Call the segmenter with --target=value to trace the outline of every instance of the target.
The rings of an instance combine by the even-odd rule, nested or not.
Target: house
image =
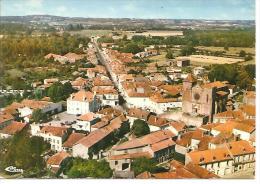
[[[196,76],[200,76],[204,75],[205,71],[205,68],[201,67],[195,67],[193,70],[193,74]]]
[[[185,131],[186,126],[185,123],[181,122],[173,121],[174,122],[170,122],[168,127],[166,129],[170,130],[172,132],[176,135],[178,135],[184,133]]]
[[[251,105],[255,106],[256,98],[256,92],[254,91],[246,91],[245,95],[244,93],[243,103],[247,105]]]
[[[76,78],[74,81],[71,82],[72,87],[77,90],[80,90],[85,89],[86,85],[87,87],[88,81],[88,80],[81,77]]]
[[[199,166],[191,163],[184,165],[182,163],[178,162],[175,160],[174,160],[169,163],[170,165],[170,170],[166,172],[162,172],[152,173],[146,171],[136,176],[137,179],[215,179],[220,177]]]
[[[118,145],[113,146],[109,153],[108,159],[110,167],[116,171],[130,171],[131,169],[131,163],[134,158],[142,157],[153,158],[157,160],[159,162],[163,162],[169,159],[170,155],[174,152],[175,142],[171,139],[174,135],[173,133],[168,130],[162,130],[154,132],[153,132],[149,134],[142,137],[133,139]]]
[[[216,123],[224,123],[230,120],[243,120],[245,118],[242,112],[243,111],[237,110],[229,110],[222,112],[218,113],[213,116],[213,122]]]
[[[48,79],[44,79],[44,83],[45,85],[49,85],[49,86],[55,83],[56,82],[60,81],[59,80],[58,78],[50,78]]]
[[[11,123],[14,119],[13,115],[12,115],[9,113],[4,111],[0,111],[0,130],[2,129]]]
[[[80,54],[79,56],[79,54],[68,52],[70,53],[65,54],[64,57],[66,57],[69,63],[74,63],[79,60],[83,59],[86,55]]]
[[[172,109],[179,108],[183,107],[182,106],[182,103],[181,98],[175,97],[166,93],[160,92],[155,92],[154,94],[149,97],[148,106],[147,108],[151,111],[158,114],[161,114],[168,111]]]
[[[100,156],[101,150],[97,148],[99,148],[104,146],[104,141],[108,141],[111,134],[119,129],[122,125],[122,124],[127,123],[127,119],[125,119],[124,115],[122,115],[117,117],[112,120],[105,126],[101,128],[95,130],[91,132],[86,136],[81,139],[73,145],[72,150],[73,157],[80,157],[85,159],[89,159],[90,157],[95,156],[95,158],[98,158],[102,156]]]
[[[20,102],[20,105],[17,110],[19,113],[19,117],[23,118],[26,122],[28,122],[30,121],[30,117],[32,114],[34,110],[39,109],[43,112],[42,113],[50,114],[55,114],[62,111],[62,104],[59,102],[55,103],[41,100],[36,100],[24,99],[24,100]]]
[[[246,120],[247,119],[255,119],[256,115],[256,106],[254,105],[241,105],[239,108],[239,110],[241,110]]]
[[[169,126],[169,121],[167,119],[158,117],[154,115],[150,115],[147,121],[147,123],[150,129],[150,132],[152,132],[165,129]]]
[[[177,61],[176,62],[178,67],[185,67],[190,65],[190,60],[188,59],[177,59]]]
[[[239,139],[243,140],[250,141],[252,137],[255,137],[255,133],[256,129],[255,124],[255,120],[245,120],[243,121],[242,121],[234,127],[232,133]]]
[[[20,122],[12,121],[11,123],[6,126],[1,130],[0,131],[0,139],[8,138],[23,130],[28,124]]]
[[[62,146],[63,142],[67,139],[69,132],[68,134],[68,129],[69,128],[65,127],[49,126],[49,125],[43,127],[38,124],[33,123],[33,124],[29,125],[31,126],[31,135],[34,136],[38,136],[43,137],[45,141],[49,142],[51,146],[51,149],[57,151],[62,151]]]
[[[90,132],[91,130],[91,126],[98,122],[99,120],[98,116],[92,112],[91,112],[84,114],[80,116],[77,118],[77,122],[76,123],[72,125],[72,129],[73,128],[77,130],[87,131]]]
[[[96,94],[96,96],[100,99],[102,106],[115,106],[119,105],[119,96],[118,92],[114,87],[110,88],[100,87],[101,86],[96,86],[92,88],[92,92]]]
[[[150,114],[150,112],[143,110],[139,108],[131,108],[127,109],[127,118],[128,118],[130,123],[130,127],[132,127],[134,121],[138,119],[140,119],[144,121],[147,121]]]
[[[87,135],[82,133],[78,133],[72,132],[74,133],[71,133],[67,139],[63,144],[62,147],[64,151],[68,152],[72,152],[72,148],[75,143],[76,143],[81,139]]]
[[[70,154],[63,151],[62,151],[60,152],[59,152],[48,158],[47,163],[46,161],[47,167],[47,168],[51,170],[51,172],[56,173],[54,174],[58,173],[61,168],[61,166],[65,164],[68,159],[70,158]]]
[[[228,143],[227,143],[225,147],[224,147],[213,149],[202,151],[194,151],[186,154],[185,162],[186,166],[188,163],[192,163],[198,165],[219,176],[224,176],[238,171],[245,170],[256,167],[255,166],[255,148],[247,141],[241,140],[243,141],[236,141]]]
[[[93,112],[97,111],[100,105],[100,103],[95,94],[89,91],[80,90],[79,92],[71,94],[71,95],[67,100],[67,113],[70,114],[74,114],[76,115],[80,114],[85,114],[89,112]]]
[[[68,62],[68,58],[64,56],[59,55],[51,53],[50,53],[43,58],[48,59],[49,59],[53,58],[55,62],[56,61],[57,61],[61,63],[62,64],[66,64],[64,63]]]

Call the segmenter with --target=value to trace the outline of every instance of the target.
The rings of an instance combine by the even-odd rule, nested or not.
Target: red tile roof
[[[69,100],[78,101],[89,102],[93,101],[94,97],[94,94],[92,92],[88,91],[87,91],[82,90],[76,93],[74,93],[67,99]]]
[[[124,154],[118,155],[113,155],[109,157],[109,160],[117,160],[128,159],[132,159],[141,157],[152,158],[151,154],[148,152],[139,152],[137,153]]]
[[[91,121],[96,118],[96,117],[95,113],[91,112],[84,114],[78,117],[77,119],[83,121]]]
[[[147,123],[150,125],[157,126],[157,127],[161,127],[169,124],[168,120],[164,118],[160,118],[154,115],[150,115],[152,116],[149,116]]]
[[[228,143],[226,147],[216,148],[218,149],[213,149],[202,151],[194,151],[186,154],[191,158],[193,164],[207,163],[218,162],[227,160],[231,160],[233,156],[238,156],[238,155],[255,153],[255,148],[246,141],[234,141],[236,142],[232,142]]]
[[[66,133],[68,128],[64,127],[60,127],[48,126],[44,126],[41,130],[40,132],[46,134],[50,134],[54,136],[62,137]]]
[[[13,122],[5,127],[1,130],[0,129],[0,133],[11,135],[13,135],[19,132],[26,127],[27,123],[25,123],[13,121]]]
[[[142,137],[130,140],[119,145],[113,147],[114,150],[121,150],[134,148],[138,147],[142,147],[146,145],[151,145],[173,137],[174,135],[171,131],[167,130],[162,130],[154,132],[153,132],[149,134]]]
[[[47,161],[47,165],[60,165],[64,159],[68,158],[69,156],[70,158],[70,154],[67,153],[63,151],[62,151],[60,152],[59,152],[50,157]]]
[[[0,110],[0,124],[4,123],[4,122],[13,120],[14,118],[11,114],[6,112],[1,112]]]
[[[80,133],[72,133],[68,138],[63,144],[63,147],[67,147],[71,148],[74,144],[84,137],[86,136],[86,134]]]

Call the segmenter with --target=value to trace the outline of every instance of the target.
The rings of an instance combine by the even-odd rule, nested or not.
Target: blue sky
[[[231,20],[255,20],[255,0],[0,0],[1,6],[1,16],[8,16],[12,15],[18,16],[22,15],[43,14],[56,15],[60,16],[75,17],[116,18],[152,18],[187,19],[210,19],[214,20],[218,19]]]

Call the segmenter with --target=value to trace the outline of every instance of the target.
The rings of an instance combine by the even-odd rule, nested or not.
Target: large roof
[[[153,132],[149,134],[139,138],[133,139],[129,141],[123,143],[119,145],[113,147],[114,150],[121,150],[134,148],[138,147],[142,147],[147,145],[151,145],[168,139],[173,137],[174,135],[171,131],[167,130],[161,130],[159,131]],[[157,148],[155,147],[154,147],[155,149]],[[172,145],[172,142],[171,143]]]
[[[215,149],[211,149],[203,151],[194,151],[187,154],[191,159],[192,163],[196,164],[207,163],[220,162],[226,160],[231,160],[233,156],[238,156],[238,155],[255,153],[255,148],[247,141],[242,140],[240,141],[236,141],[228,143],[227,143],[225,147],[223,147]]]

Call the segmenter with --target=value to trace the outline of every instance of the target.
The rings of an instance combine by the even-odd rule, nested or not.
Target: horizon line
[[[67,18],[85,18],[102,19],[131,19],[148,20],[198,20],[215,21],[256,21],[256,19],[214,19],[196,18],[146,18],[128,17],[83,17],[85,16],[81,17],[75,16],[76,17],[63,16],[47,14],[31,14],[27,15],[0,15],[0,17],[17,17],[34,16],[53,16]]]

